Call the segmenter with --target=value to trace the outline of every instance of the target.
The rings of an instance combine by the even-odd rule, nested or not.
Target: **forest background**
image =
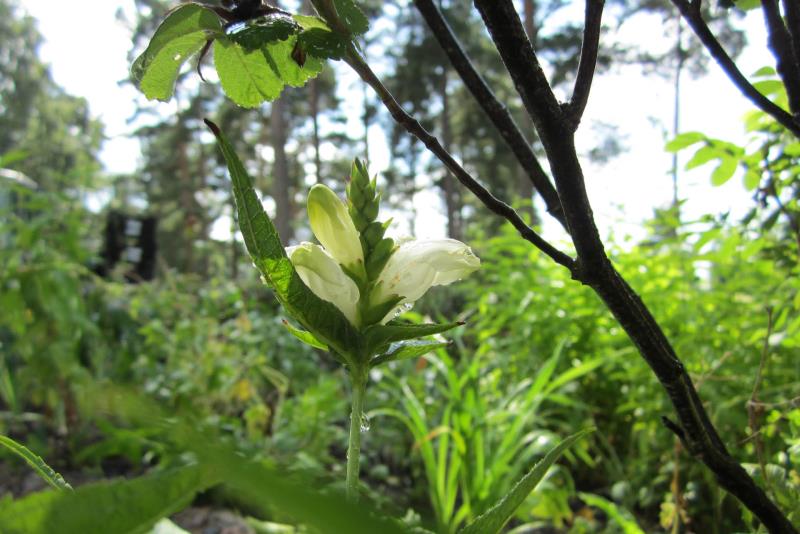
[[[102,127],[85,100],[62,90],[37,54],[43,36],[19,7],[7,0],[0,3],[2,22],[0,167],[19,170],[39,184],[35,192],[9,185],[14,201],[4,204],[0,391],[3,431],[42,455],[74,481],[165,469],[180,458],[159,426],[100,417],[81,402],[86,383],[122,383],[155,400],[168,411],[190,411],[223,434],[236,437],[238,446],[321,483],[336,484],[343,456],[345,382],[330,359],[298,346],[282,328],[280,311],[251,268],[230,220],[232,202],[224,166],[200,119],[211,115],[236,139],[285,241],[309,238],[301,206],[308,187],[320,181],[341,190],[353,155],[379,160],[380,180],[400,233],[438,232],[470,242],[484,263],[476,278],[418,304],[417,317],[461,317],[469,322],[450,348],[389,370],[371,391],[366,476],[373,497],[389,513],[449,532],[477,513],[480,503],[465,508],[463,490],[440,485],[438,472],[483,488],[479,501],[490,503],[507,491],[532,460],[559,438],[589,425],[600,430],[573,452],[519,510],[513,529],[551,529],[574,532],[744,530],[750,520],[659,421],[672,410],[646,367],[601,303],[484,211],[419,146],[393,126],[368,91],[337,67],[259,110],[243,110],[224,100],[209,68],[209,84],[187,71],[169,108],[134,98],[133,132],[141,147],[135,170],[121,174],[101,165]],[[638,184],[645,190],[667,190],[666,202],[653,203],[606,183],[608,201],[595,203],[602,214],[613,200],[625,204],[622,216],[610,216],[605,230],[614,259],[666,329],[693,376],[720,432],[757,477],[767,475],[770,494],[788,510],[797,509],[799,449],[797,280],[796,142],[734,112],[718,119],[691,112],[703,134],[730,140],[716,122],[742,123],[733,145],[696,135],[668,145],[674,151],[689,145],[704,181],[728,189],[689,188],[679,163],[665,150],[663,184]],[[542,211],[502,140],[468,99],[418,14],[404,2],[365,3],[373,26],[366,45],[396,96],[471,169],[536,223]],[[587,118],[585,152],[596,170],[638,150],[639,136],[670,140],[687,127],[669,122],[688,92],[677,82],[715,70],[667,2],[619,2],[606,15],[600,80],[653,76],[664,89],[648,105],[668,122],[620,135],[613,106],[607,120]],[[97,276],[108,212],[155,215],[159,221],[156,279],[132,284],[128,264]],[[555,85],[570,83],[582,37],[567,3],[526,3],[519,6]],[[509,97],[514,91],[468,3],[441,3],[442,10],[497,93]],[[135,44],[128,59],[140,52],[169,5],[149,0],[122,12]],[[749,37],[737,10],[718,10],[717,24],[730,50],[741,51]],[[289,522],[278,510],[265,517],[228,495],[211,494],[202,505],[238,509],[256,529],[265,520]],[[615,42],[614,36],[636,24],[664,31],[648,43]],[[453,460],[463,453],[446,435],[458,436],[471,454],[480,446],[488,475]],[[744,183],[736,209],[719,211],[708,199]],[[756,181],[747,155],[774,151],[775,169],[760,169]],[[760,71],[762,92],[782,98],[768,70]],[[34,487],[20,474],[5,489],[17,495]],[[636,183],[637,167],[652,158],[615,168]],[[89,19],[75,14],[75,32],[91,27]],[[653,213],[638,229],[639,210]],[[19,473],[10,457],[2,468]],[[444,454],[425,455],[426,444]],[[642,181],[661,175],[649,168]],[[511,110],[524,125],[521,108]]]

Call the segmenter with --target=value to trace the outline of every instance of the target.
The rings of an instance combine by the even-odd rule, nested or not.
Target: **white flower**
[[[359,273],[363,272],[364,256],[358,233],[345,205],[334,192],[325,185],[317,184],[310,189],[307,202],[307,209],[311,228],[315,236],[326,250],[338,263],[354,273]]]
[[[374,303],[385,302],[395,295],[403,297],[398,306],[411,304],[420,298],[432,286],[449,284],[477,270],[480,265],[480,260],[466,244],[452,239],[440,239],[438,240],[412,240],[401,244],[388,261],[379,278],[378,283],[370,299]],[[383,322],[390,320],[396,314],[396,310],[384,317]]]
[[[358,325],[357,305],[359,298],[359,291],[355,283],[342,270],[336,260],[321,247],[315,244],[304,242],[297,246],[286,248],[287,254],[299,276],[312,292],[320,298],[334,304],[352,324]]]

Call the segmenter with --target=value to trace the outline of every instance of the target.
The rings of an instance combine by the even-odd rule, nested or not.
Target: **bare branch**
[[[682,15],[710,54],[717,62],[729,78],[745,97],[749,99],[754,105],[772,117],[796,136],[800,138],[800,126],[791,115],[762,95],[744,76],[713,34],[703,19],[699,10],[686,0],[672,0],[673,4],[678,8]]]
[[[792,46],[794,51],[795,58],[800,62],[800,2],[797,0],[784,0],[782,1],[787,28],[791,37]]]
[[[437,138],[425,130],[419,122],[405,112],[352,45],[348,49],[345,60],[353,69],[377,94],[395,121],[417,138],[454,174],[461,184],[468,188],[488,209],[509,221],[525,240],[530,242],[557,263],[565,267],[574,275],[575,269],[575,261],[546,241],[524,222],[516,211],[507,204],[497,198],[476,180],[442,147]]]
[[[513,152],[531,181],[545,202],[548,212],[566,228],[563,209],[555,188],[538,161],[529,143],[517,125],[506,107],[499,101],[483,78],[477,71],[440,12],[432,0],[414,0],[415,5],[426,21],[440,45],[470,92],[494,125]]]
[[[586,0],[584,34],[578,71],[569,107],[570,118],[576,130],[580,121],[587,103],[596,66],[599,46],[599,42],[602,14],[605,0]]]
[[[781,16],[777,0],[762,0],[762,9],[768,33],[768,45],[776,60],[776,69],[781,77],[787,92],[790,110],[796,115],[800,112],[800,71],[790,35]]]

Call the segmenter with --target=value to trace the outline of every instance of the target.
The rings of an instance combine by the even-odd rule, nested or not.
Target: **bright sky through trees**
[[[672,122],[673,82],[655,76],[643,77],[640,67],[618,67],[611,73],[596,77],[578,140],[579,146],[590,147],[595,143],[591,126],[594,121],[618,125],[625,151],[603,166],[586,163],[587,186],[602,235],[608,235],[613,229],[618,241],[624,234],[640,235],[639,224],[652,214],[653,208],[667,206],[673,196],[670,174],[671,156],[662,150]],[[104,122],[108,139],[102,153],[102,161],[110,173],[134,172],[139,156],[138,142],[125,136],[132,129],[126,122],[133,113],[135,99],[143,98],[130,84],[120,84],[128,75],[127,54],[130,48],[129,30],[117,18],[118,9],[132,21],[133,4],[128,1],[84,0],[79,11],[72,3],[35,0],[21,0],[22,7],[39,20],[39,28],[46,40],[41,52],[43,60],[51,64],[55,80],[70,93],[88,98],[92,112]],[[741,142],[745,139],[741,118],[751,107],[715,65],[711,63],[708,75],[698,80],[683,77],[681,111],[681,130],[686,131],[701,129],[709,135]],[[737,177],[721,187],[712,188],[709,183],[710,167],[701,167],[695,171],[682,173],[679,186],[680,196],[692,198],[683,211],[690,217],[733,209],[734,215],[741,215],[751,202]],[[766,51],[762,24],[756,11],[743,23],[748,29],[749,46],[737,61],[746,75],[774,62]],[[661,21],[653,17],[638,17],[621,26],[620,38],[630,42],[661,35]],[[378,173],[387,163],[387,150],[379,130],[373,125],[371,152],[371,170]],[[417,224],[418,230],[438,237],[445,227],[442,216],[441,223]],[[347,76],[339,90],[362,91],[360,86]],[[438,193],[420,195],[419,201],[426,204],[438,203]],[[544,232],[559,235],[556,224],[547,224]],[[174,105],[163,105],[165,113],[174,114]],[[354,128],[361,129],[356,116],[351,119]]]

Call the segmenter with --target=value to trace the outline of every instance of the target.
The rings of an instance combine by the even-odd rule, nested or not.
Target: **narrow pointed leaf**
[[[40,457],[21,444],[6,436],[0,435],[0,444],[21,458],[46,482],[54,488],[61,490],[72,490],[72,488],[64,479],[60,474],[55,471]]]
[[[194,466],[129,480],[108,481],[82,486],[72,492],[56,491],[39,492],[10,503],[0,508],[0,522],[3,534],[22,534],[58,532],[71,533],[109,532],[124,534],[146,533],[160,518],[173,514],[189,504],[197,492],[209,487],[217,482],[216,478],[198,467]]]
[[[442,333],[464,324],[462,322],[439,324],[416,324],[390,323],[383,325],[375,325],[368,328],[365,334],[365,344],[372,353],[385,352],[385,349],[381,350],[381,347],[387,346],[393,342],[419,338],[436,334]]]
[[[361,337],[338,308],[331,303],[320,299],[303,283],[286,254],[275,227],[267,215],[253,187],[251,179],[232,147],[216,125],[206,119],[206,123],[215,135],[228,167],[231,176],[239,223],[246,247],[255,264],[287,312],[308,330],[313,332],[318,340],[342,356],[350,357],[359,352],[362,345]]]
[[[387,351],[371,360],[370,365],[372,367],[391,361],[396,361],[418,357],[428,353],[438,348],[447,346],[450,343],[446,341],[420,340],[414,340],[410,341],[404,341],[391,343]]]
[[[518,508],[546,474],[550,467],[556,462],[563,452],[578,440],[587,434],[593,431],[593,429],[585,429],[566,438],[547,453],[544,458],[540,461],[511,489],[509,493],[490,509],[464,528],[460,530],[458,534],[495,534],[499,533]]]
[[[310,332],[299,329],[296,328],[287,321],[283,320],[282,323],[287,330],[295,337],[304,343],[308,345],[321,350],[328,351],[328,347],[320,341]]]

